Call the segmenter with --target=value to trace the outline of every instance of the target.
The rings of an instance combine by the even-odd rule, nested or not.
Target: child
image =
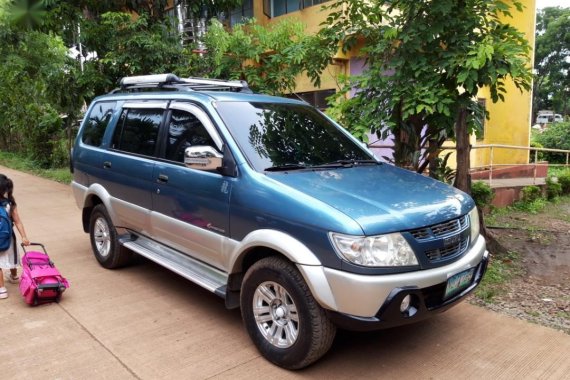
[[[13,196],[13,182],[6,176],[0,173],[0,207],[4,206],[13,223],[20,235],[22,242],[26,246],[30,244],[18,212],[15,200]],[[17,252],[15,237],[12,240],[12,247],[5,251],[0,252],[0,300],[8,297],[7,289],[5,287],[2,269],[10,269],[9,282],[14,283],[18,283],[19,279],[17,271],[17,267],[19,263],[19,258]]]

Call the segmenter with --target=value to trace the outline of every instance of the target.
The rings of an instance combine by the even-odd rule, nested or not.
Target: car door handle
[[[157,182],[162,183],[167,183],[168,181],[168,176],[163,174],[160,174],[158,177]]]
[[[110,161],[106,161],[103,163],[103,167],[107,169],[112,167],[112,165]]]

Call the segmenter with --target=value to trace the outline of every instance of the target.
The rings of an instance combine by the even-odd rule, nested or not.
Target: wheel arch
[[[283,256],[295,264],[321,266],[322,264],[313,252],[304,244],[294,237],[281,231],[266,229],[261,229],[250,233],[238,244],[234,248],[229,257],[230,259],[228,267],[230,273],[234,273],[243,271],[243,263],[248,263],[250,259],[251,254],[254,258],[261,254],[260,252],[269,253]]]
[[[274,256],[280,257],[295,265],[317,301],[323,306],[330,309],[336,309],[336,302],[324,273],[322,263],[305,245],[293,237],[280,231],[266,230],[259,230],[249,234],[235,250],[231,257],[234,258],[230,267],[226,297],[226,307],[231,308],[238,307],[241,288],[245,274],[250,267],[263,258]]]
[[[112,209],[110,206],[110,195],[104,187],[98,184],[93,184],[86,191],[83,203],[82,212],[82,223],[84,232],[88,232],[89,230],[90,217],[93,210],[96,206],[103,203],[109,215],[114,224],[116,219]]]

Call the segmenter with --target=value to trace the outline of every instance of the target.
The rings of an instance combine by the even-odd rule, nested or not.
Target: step
[[[126,240],[122,240],[121,244],[125,247],[140,255],[149,259],[179,275],[212,292],[225,299],[228,274],[217,269],[198,260],[192,258],[178,251],[141,236],[136,236],[132,239]]]

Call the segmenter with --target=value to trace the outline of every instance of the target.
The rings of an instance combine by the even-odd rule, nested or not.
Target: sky
[[[553,7],[557,6],[564,7],[570,7],[570,0],[536,0],[536,5],[537,9],[539,9],[547,7]]]

